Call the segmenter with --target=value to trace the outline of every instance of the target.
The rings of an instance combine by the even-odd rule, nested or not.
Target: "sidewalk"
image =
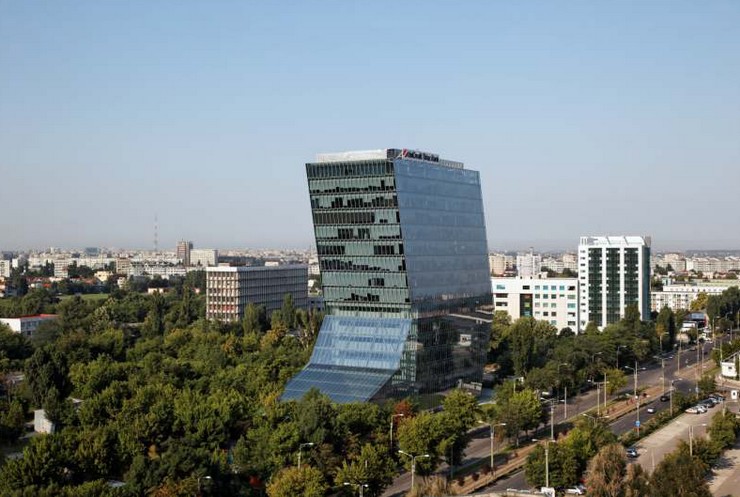
[[[715,470],[714,475],[710,483],[710,490],[715,497],[737,496],[740,489],[740,438],[738,438],[735,443],[732,449],[726,450],[720,461],[719,469]]]

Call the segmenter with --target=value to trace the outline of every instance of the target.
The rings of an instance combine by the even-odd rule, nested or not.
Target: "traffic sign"
[[[635,421],[635,426],[639,428],[640,426],[640,421],[638,420]]]

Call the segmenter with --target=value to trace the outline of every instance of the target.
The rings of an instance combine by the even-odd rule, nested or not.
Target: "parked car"
[[[714,393],[716,394],[712,394],[710,397],[715,399],[719,402],[721,402],[725,400],[725,398],[723,395]]]
[[[708,410],[705,406],[701,404],[698,404],[695,406],[698,411],[698,413],[706,413]]]
[[[565,490],[565,494],[574,495],[584,495],[586,494],[585,487],[580,484],[574,487],[568,488]]]
[[[685,412],[691,414],[699,414],[700,412],[697,406],[693,406],[686,409]]]
[[[627,447],[626,452],[627,457],[632,458],[636,458],[639,456],[638,451],[634,448],[628,448]]]

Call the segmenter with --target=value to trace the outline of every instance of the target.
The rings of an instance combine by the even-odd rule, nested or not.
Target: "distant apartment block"
[[[218,251],[214,249],[191,249],[189,257],[189,265],[194,266],[209,267],[218,265]]]
[[[67,261],[63,261],[59,260],[54,263],[54,278],[68,278],[69,274]]]
[[[268,317],[273,311],[281,309],[285,294],[291,294],[296,308],[308,308],[308,267],[304,264],[296,265],[268,266],[210,267],[206,269],[206,315],[208,319],[230,322],[241,321],[248,303],[265,306]]]
[[[3,323],[10,327],[11,330],[17,333],[20,333],[29,338],[38,328],[41,323],[56,319],[58,315],[50,314],[39,314],[37,315],[24,316],[15,318],[0,318],[0,323]]]
[[[115,269],[117,274],[121,274],[128,275],[133,261],[129,258],[120,257],[122,258],[116,258],[115,263]]]
[[[514,256],[502,254],[489,254],[489,265],[491,269],[491,274],[494,276],[501,276],[508,272],[515,270],[516,264],[516,260]]]
[[[193,243],[190,241],[182,240],[177,243],[176,250],[176,257],[180,260],[182,264],[186,266],[190,265],[190,259],[191,251],[193,248]]]
[[[10,277],[12,266],[12,261],[8,260],[0,260],[0,277],[6,278]]]
[[[575,332],[579,332],[579,287],[577,278],[504,278],[492,277],[491,282],[495,311],[506,311],[513,321],[523,317],[532,317],[538,320],[546,321],[560,330],[568,328]]]
[[[739,286],[740,282],[730,286],[726,281],[722,285],[713,284],[674,284],[664,285],[663,291],[651,291],[651,310],[659,312],[663,307],[668,306],[672,311],[681,310],[689,310],[691,305],[698,297],[700,293],[705,293],[708,295],[719,295],[732,286]]]
[[[185,277],[189,269],[183,266],[165,263],[132,262],[126,274],[130,277],[139,277],[143,276],[150,277],[159,276],[164,279],[168,279],[173,276],[180,277]]]
[[[541,272],[542,266],[542,260],[541,256],[531,252],[526,254],[518,254],[516,258],[517,275],[522,278],[532,278],[536,276]]]
[[[624,317],[626,306],[637,304],[642,319],[650,319],[650,249],[651,241],[649,237],[631,236],[581,236],[578,252],[579,263],[580,309],[581,329],[585,328],[590,321],[601,327],[617,322]]]

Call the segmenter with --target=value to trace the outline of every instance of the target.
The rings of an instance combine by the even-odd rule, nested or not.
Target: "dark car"
[[[670,395],[665,394],[660,396],[660,401],[665,402],[670,400]]]

